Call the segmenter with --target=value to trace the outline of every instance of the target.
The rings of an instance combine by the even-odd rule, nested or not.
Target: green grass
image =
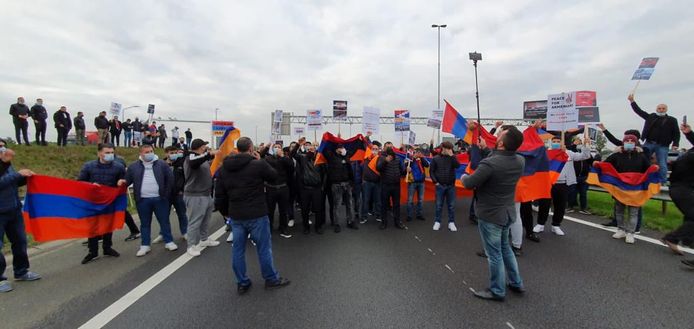
[[[53,143],[48,146],[38,146],[34,145],[30,146],[12,144],[7,146],[16,152],[15,158],[12,163],[16,170],[27,168],[38,174],[58,177],[70,179],[76,179],[83,164],[89,161],[97,159],[97,149],[95,145],[83,146],[77,146],[71,145],[62,149]],[[117,148],[116,154],[124,158],[128,165],[137,159],[139,155],[138,149],[134,148]],[[8,252],[9,248],[6,238],[3,236],[4,242],[2,253]],[[28,237],[30,247],[37,244],[29,234]],[[159,158],[163,158],[164,154],[163,149],[156,149]],[[20,197],[24,197],[25,189],[20,187]],[[129,211],[134,212],[134,206],[129,204]]]
[[[682,223],[683,215],[671,202],[667,202],[667,210],[665,215],[662,214],[662,201],[650,200],[643,207],[643,219],[647,228],[662,232],[668,232],[678,227]],[[591,212],[597,215],[603,216],[607,218],[612,218],[613,212],[614,201],[608,193],[588,191],[588,206]]]

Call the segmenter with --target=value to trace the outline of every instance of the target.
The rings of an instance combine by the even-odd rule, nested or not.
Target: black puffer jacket
[[[385,155],[381,155],[378,160],[377,165],[377,169],[380,173],[381,181],[382,184],[399,184],[401,179],[405,174],[405,168],[402,162],[396,158],[387,163]]]
[[[338,155],[333,152],[326,152],[327,164],[327,170],[328,180],[330,184],[335,184],[345,182],[349,182],[353,180],[353,174],[349,158],[346,156],[342,156]]]
[[[433,182],[449,186],[455,184],[456,178],[456,170],[460,165],[458,161],[455,157],[446,155],[439,155],[434,157],[430,165],[430,176]]]
[[[366,181],[373,183],[379,183],[380,181],[380,175],[375,172],[368,166],[371,161],[373,158],[369,159],[365,159],[364,163],[363,164],[363,180]]]
[[[669,179],[673,187],[679,185],[694,188],[694,150],[691,150],[686,153],[680,156],[672,165],[672,172]]]
[[[110,125],[109,120],[104,116],[97,116],[94,121],[94,124],[97,129],[109,129]]]
[[[268,184],[277,186],[278,185],[288,184],[290,180],[293,176],[294,168],[294,164],[291,158],[285,157],[279,157],[275,155],[267,155],[264,159],[271,167],[277,171],[277,178],[273,181],[268,181]]]
[[[650,163],[648,159],[643,152],[633,151],[623,152],[617,152],[610,155],[605,161],[606,162],[612,164],[616,171],[620,173],[626,173],[630,172],[637,173],[643,173],[650,167]]]
[[[215,206],[223,216],[230,217],[234,220],[247,220],[259,218],[268,215],[267,205],[265,196],[264,185],[265,182],[274,181],[277,179],[277,172],[266,162],[262,160],[257,160],[249,154],[245,153],[240,153],[226,158],[223,163],[217,182],[215,192]]]

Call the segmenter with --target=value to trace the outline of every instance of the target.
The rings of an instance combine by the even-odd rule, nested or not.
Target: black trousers
[[[525,230],[526,230],[526,234],[531,233],[534,226],[534,223],[532,205],[533,201],[529,202],[525,202],[521,203],[520,210],[522,223]],[[538,217],[538,224],[543,224],[547,222],[550,207],[553,199],[541,199],[537,200],[539,204]]]
[[[681,242],[681,243],[688,246],[692,246],[694,239],[694,187],[678,185],[674,185],[670,187],[669,193],[672,200],[678,209],[682,212],[684,216],[682,225],[673,231],[667,234],[663,239],[676,244]]]
[[[120,141],[120,135],[122,134],[111,131],[110,136],[111,134],[111,144],[115,145],[116,146],[121,146],[119,145]]]
[[[35,133],[35,142],[38,144],[42,143],[41,144],[45,143],[45,138],[46,130],[47,126],[46,121],[42,121],[38,120],[40,121],[34,123],[36,132]]]
[[[335,210],[334,199],[331,188],[329,187],[325,189],[324,190],[324,199],[323,201],[324,203],[326,198],[329,207],[328,210],[329,216],[331,223],[331,225],[335,225],[335,220],[334,218],[335,214]]]
[[[103,245],[102,243],[103,250],[107,250],[111,249],[112,245],[112,233],[108,233],[101,236],[99,236],[93,237],[88,239],[88,244],[89,252],[92,254],[98,254],[98,242],[101,238],[103,241]]]
[[[551,193],[552,198],[551,201],[553,208],[552,226],[560,226],[566,211],[569,188],[565,183],[557,183],[552,186]],[[540,200],[540,207],[538,217],[538,224],[545,225],[548,218],[549,208],[549,204]]]
[[[389,208],[391,208],[391,201],[392,203],[392,213],[395,224],[400,223],[400,184],[385,184],[385,183],[381,185],[381,213],[383,224],[387,223],[387,213]]]
[[[287,186],[277,188],[266,186],[266,200],[269,212],[268,216],[269,218],[271,232],[274,226],[274,216],[276,207],[279,208],[279,228],[280,232],[286,231],[288,226],[287,224],[288,222],[287,211],[289,204],[289,190]]]
[[[309,228],[309,213],[312,212],[315,214],[315,227],[317,228],[322,227],[325,221],[324,214],[324,196],[320,187],[311,188],[307,187],[303,187],[300,192],[302,218],[304,229]]]
[[[58,134],[57,142],[58,146],[66,146],[67,142],[67,137],[68,131],[67,129],[62,127],[58,127],[57,130],[57,136]]]
[[[29,145],[28,134],[28,121],[24,120],[19,120],[14,122],[16,140],[18,144],[21,144],[21,140],[20,136],[24,138],[25,144]]]
[[[125,223],[128,227],[130,234],[136,234],[140,233],[140,231],[129,211],[125,210]]]

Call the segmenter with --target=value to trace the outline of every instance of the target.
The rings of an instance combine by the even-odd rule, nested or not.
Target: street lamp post
[[[441,97],[440,94],[440,39],[441,41],[440,34],[441,28],[445,28],[448,26],[445,24],[434,24],[433,23],[432,28],[436,28],[438,33],[437,64],[437,108],[439,111],[441,107],[440,104]],[[437,142],[440,141],[440,128],[437,133],[438,134],[437,138]]]
[[[134,106],[130,106],[126,107],[121,110],[122,114],[121,112],[122,116],[121,119],[124,120],[125,118],[125,110],[133,108],[138,108],[141,106],[136,105]]]
[[[476,96],[477,109],[478,123],[482,122],[481,121],[480,111],[479,100],[478,79],[477,70],[477,62],[482,60],[482,54],[475,51],[476,52],[469,53],[469,59],[473,61],[473,62],[475,73]]]

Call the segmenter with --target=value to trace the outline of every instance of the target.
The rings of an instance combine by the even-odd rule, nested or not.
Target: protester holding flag
[[[352,198],[353,210],[354,214],[353,217],[353,221],[358,222],[361,220],[362,197],[363,185],[363,160],[352,160],[350,163],[353,175],[352,184]]]
[[[387,217],[388,209],[391,208],[395,227],[399,229],[405,229],[400,217],[400,180],[405,174],[404,163],[397,158],[391,142],[391,147],[386,147],[385,151],[380,156],[377,162],[377,169],[380,173],[381,179],[381,207],[382,221],[379,229],[387,229]]]
[[[180,232],[184,239],[187,239],[188,221],[186,204],[183,197],[186,180],[183,166],[186,158],[183,150],[173,146],[169,146],[164,149],[167,154],[165,161],[173,171],[174,181],[172,192],[169,201],[175,210],[178,219]],[[163,241],[163,235],[160,234],[151,242],[156,243]]]
[[[573,164],[576,180],[576,184],[569,186],[570,192],[569,190],[568,207],[567,212],[573,212],[575,207],[580,206],[578,212],[585,215],[590,215],[587,209],[587,197],[588,185],[586,181],[591,167],[594,160],[592,156],[587,159],[580,161],[574,161]],[[589,148],[588,144],[583,146],[583,142],[579,136],[575,136],[569,149],[571,152],[578,152],[584,148]]]
[[[677,150],[679,146],[680,136],[677,119],[667,115],[668,108],[666,104],[658,104],[655,113],[648,113],[642,110],[637,104],[634,99],[634,95],[630,94],[628,97],[632,110],[645,121],[641,136],[641,139],[645,141],[643,147],[647,157],[650,158],[654,153],[660,169],[661,181],[664,186],[667,182],[667,159],[670,146],[672,144],[672,150]]]
[[[113,187],[117,186],[118,181],[125,177],[125,167],[120,163],[115,161],[114,146],[109,143],[100,143],[98,146],[97,160],[90,161],[84,164],[79,174],[78,180],[95,184]],[[98,242],[100,238],[103,242],[102,246],[104,255],[115,257],[121,256],[117,251],[112,248],[112,233],[107,233],[100,236],[89,237],[88,242],[89,253],[82,259],[82,264],[86,264],[98,257]]]
[[[679,243],[691,246],[694,244],[694,147],[687,152],[679,157],[672,165],[672,171],[670,177],[670,184],[669,195],[677,207],[683,214],[683,222],[681,226],[666,235],[662,240],[677,254],[682,254],[678,246]],[[690,142],[694,145],[694,133],[689,125],[682,123],[681,130]],[[691,268],[694,268],[694,260],[684,260],[681,262]]]
[[[183,196],[186,206],[188,222],[187,235],[187,241],[188,245],[187,252],[192,256],[199,256],[201,251],[207,247],[214,247],[219,245],[219,241],[208,239],[208,231],[209,221],[214,208],[214,201],[212,198],[212,192],[214,185],[210,168],[211,162],[215,157],[216,151],[208,149],[207,142],[200,139],[194,139],[191,144],[191,151],[185,159],[183,165],[185,181]]]
[[[291,151],[291,156],[297,162],[296,169],[296,182],[300,200],[304,234],[310,234],[310,228],[309,215],[312,211],[315,215],[315,222],[314,226],[316,234],[323,234],[323,226],[325,222],[325,214],[322,189],[324,179],[323,166],[315,166],[316,148],[309,141],[300,146],[305,149],[305,153],[299,151],[298,147]]]
[[[279,235],[284,238],[290,238],[293,236],[289,233],[288,226],[288,209],[290,206],[288,182],[293,175],[294,169],[294,164],[291,158],[285,155],[281,144],[273,144],[272,148],[268,149],[270,154],[266,155],[264,159],[278,174],[275,180],[265,182],[266,199],[268,208],[268,212],[271,234],[274,226],[274,217],[275,209],[279,208]]]
[[[165,243],[165,248],[170,251],[174,251],[179,248],[174,242],[171,234],[169,218],[170,212],[170,204],[168,200],[170,196],[174,181],[172,172],[166,163],[157,157],[151,145],[141,145],[139,159],[128,166],[125,179],[118,182],[118,186],[124,185],[128,186],[133,184],[136,204],[141,224],[141,247],[135,255],[139,257],[144,256],[151,251],[151,223],[153,214],[156,215]]]
[[[22,205],[19,198],[18,192],[18,188],[26,184],[26,178],[35,174],[29,169],[22,169],[16,172],[12,164],[15,154],[13,150],[6,148],[6,144],[4,140],[0,140],[0,250],[2,249],[5,235],[10,242],[13,258],[13,269],[15,281],[34,281],[42,278],[39,274],[29,271],[29,260],[27,252],[27,239],[22,212]],[[13,289],[4,273],[7,265],[3,253],[0,252],[0,293],[12,291]]]
[[[241,137],[237,142],[238,154],[227,157],[218,175],[218,180],[215,190],[215,206],[223,216],[231,218],[234,236],[232,265],[238,284],[237,292],[244,295],[251,287],[251,280],[247,277],[245,257],[246,241],[248,234],[256,244],[260,266],[266,289],[280,288],[289,285],[290,281],[284,278],[280,277],[273,264],[271,237],[270,233],[267,204],[264,195],[264,187],[266,182],[274,181],[277,177],[277,173],[267,162],[260,160],[259,154],[253,151],[253,143],[249,137]]]
[[[381,222],[381,193],[380,174],[376,168],[376,165],[379,157],[381,144],[377,141],[373,141],[370,147],[371,153],[365,156],[363,166],[363,182],[361,218],[360,224],[365,224],[367,221],[369,216],[373,214],[377,222]]]
[[[415,215],[418,220],[424,221],[425,219],[422,215],[422,200],[424,197],[424,192],[425,188],[424,183],[426,176],[426,171],[429,166],[429,161],[424,158],[423,151],[421,148],[417,148],[414,152],[412,161],[408,159],[406,180],[408,189],[407,208],[407,222],[412,221],[413,215],[413,208],[415,208]],[[416,204],[413,202],[415,193],[417,193]]]
[[[564,236],[565,232],[561,229],[560,225],[563,220],[568,202],[569,186],[576,184],[576,179],[573,161],[582,161],[590,158],[590,138],[584,139],[584,145],[580,153],[567,150],[560,137],[554,136],[551,141],[551,150],[563,150],[568,156],[568,160],[563,167],[557,181],[552,185],[551,194],[552,204],[554,213],[552,218],[551,231],[559,236]],[[538,223],[533,229],[533,233],[540,233],[544,231],[549,214],[549,207],[546,202],[540,209],[538,213]]]
[[[128,209],[127,210],[127,206],[124,212],[125,217],[124,222],[128,227],[130,234],[123,240],[127,242],[135,240],[140,238],[141,234],[139,229]],[[118,155],[115,155],[115,161],[121,164],[127,171],[127,164],[124,158]]]
[[[353,221],[352,206],[352,188],[353,174],[350,159],[347,154],[347,150],[343,144],[338,144],[334,151],[329,151],[322,153],[326,156],[327,162],[327,176],[333,203],[333,208],[335,220],[334,227],[335,233],[339,233],[341,229],[340,223],[344,221],[347,227],[353,229],[359,229]]]
[[[472,291],[476,297],[489,300],[502,301],[506,298],[506,279],[508,275],[508,288],[512,291],[518,293],[525,293],[523,282],[520,275],[517,262],[509,241],[509,227],[516,219],[515,194],[516,186],[523,173],[525,161],[522,156],[515,154],[523,141],[523,135],[515,126],[506,126],[499,135],[495,150],[492,155],[480,162],[478,167],[472,175],[464,175],[461,180],[466,188],[475,189],[477,193],[476,210],[478,217],[478,227],[489,265],[490,279],[490,285],[488,289],[483,291]]]
[[[458,230],[455,224],[455,205],[456,189],[455,185],[456,177],[456,170],[460,165],[459,161],[453,155],[453,145],[449,142],[443,142],[441,145],[441,154],[434,157],[430,165],[430,176],[436,187],[436,199],[435,222],[433,228],[436,231],[440,229],[444,201],[446,202],[448,214],[448,226],[449,230],[454,232]]]

